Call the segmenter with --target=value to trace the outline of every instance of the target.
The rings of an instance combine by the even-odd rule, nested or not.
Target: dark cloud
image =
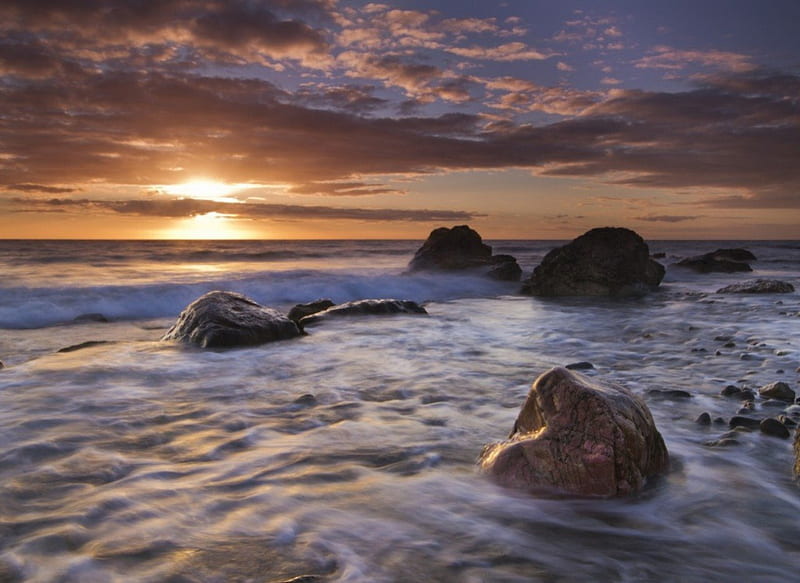
[[[290,219],[294,220],[325,219],[372,221],[445,222],[468,221],[483,215],[462,211],[415,209],[387,209],[347,208],[259,203],[234,203],[184,198],[174,199],[114,200],[65,199],[33,200],[17,198],[10,200],[16,212],[111,212],[129,215],[169,218],[188,218],[213,213],[244,219]]]
[[[703,218],[703,215],[690,216],[680,215],[648,215],[644,216],[633,217],[636,220],[651,222],[656,222],[675,223],[689,221]]]
[[[379,184],[372,184],[360,182],[313,182],[309,183],[296,185],[290,187],[288,192],[292,194],[320,195],[329,196],[367,196],[381,194],[404,194],[401,190],[386,187]]]
[[[13,184],[2,187],[6,190],[24,192],[36,192],[48,194],[65,194],[79,191],[80,189],[68,187],[60,187],[28,183],[23,184]]]

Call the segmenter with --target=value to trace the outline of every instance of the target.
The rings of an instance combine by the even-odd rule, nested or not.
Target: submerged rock
[[[540,376],[534,383],[508,440],[487,446],[478,461],[483,470],[501,485],[532,491],[552,491],[585,496],[612,496],[628,494],[640,490],[648,477],[665,472],[668,468],[669,456],[662,438],[644,401],[622,386],[601,382],[562,368],[554,368]]]
[[[699,273],[706,273],[719,272],[723,273],[744,272],[749,272],[753,270],[745,261],[755,260],[755,255],[744,249],[719,249],[705,254],[684,259],[675,264],[678,266],[691,269]]]
[[[715,293],[726,294],[753,294],[776,293],[791,293],[795,291],[794,286],[790,283],[777,280],[755,279],[757,280],[733,284],[720,289]]]
[[[658,287],[665,273],[664,266],[650,258],[648,246],[640,236],[630,229],[605,227],[590,230],[568,244],[550,251],[523,286],[522,293],[538,296],[621,296],[641,295]]]
[[[333,301],[327,298],[325,299],[319,299],[312,302],[295,305],[288,313],[288,318],[293,321],[298,322],[303,318],[325,310],[335,305]]]
[[[222,348],[253,345],[296,337],[302,334],[297,325],[278,311],[260,305],[253,300],[241,294],[224,291],[213,291],[205,294],[193,302],[182,311],[176,322],[163,337],[162,341],[177,341],[193,344],[205,348]]]
[[[334,306],[301,319],[300,324],[304,326],[326,318],[346,316],[371,315],[412,314],[428,315],[426,309],[414,301],[391,299],[366,299],[346,303]]]
[[[409,271],[455,271],[491,267],[486,274],[498,280],[519,281],[522,272],[513,256],[507,255],[492,255],[492,247],[483,243],[481,236],[468,226],[462,225],[451,228],[441,227],[433,230],[423,244],[416,252],[409,264]]]
[[[107,323],[111,321],[104,315],[100,313],[85,313],[87,314],[82,314],[74,318],[72,322],[79,323],[88,323],[92,322],[97,323]]]
[[[113,341],[99,340],[94,341],[88,341],[73,345],[61,348],[56,352],[60,353],[67,353],[76,351],[88,348],[106,344],[113,343]]]

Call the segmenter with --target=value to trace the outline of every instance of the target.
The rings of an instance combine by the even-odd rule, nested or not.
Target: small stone
[[[778,408],[782,409],[786,407],[786,402],[775,399],[769,399],[760,403],[761,407],[770,408]]]
[[[782,414],[778,416],[778,420],[782,423],[787,427],[793,427],[797,426],[797,424],[794,420],[787,416]]]
[[[674,389],[651,389],[646,392],[648,396],[658,399],[686,399],[691,398],[694,396],[687,391]]]
[[[760,424],[760,420],[749,417],[743,416],[738,415],[731,418],[729,422],[729,427],[734,428],[738,427],[753,428],[751,429],[759,428]]]
[[[734,397],[734,396],[738,397],[742,390],[741,388],[734,385],[728,385],[719,393],[723,396],[728,397]]]
[[[777,369],[776,372],[776,374],[785,374],[785,371],[782,369]]]
[[[776,419],[768,418],[761,421],[760,426],[761,432],[771,436],[777,437],[785,439],[789,437],[790,433],[786,426]]]
[[[77,351],[83,349],[101,345],[111,343],[111,341],[99,340],[101,341],[88,341],[81,343],[61,348],[56,352],[61,353],[65,353]]]
[[[752,360],[752,355],[748,353],[741,353],[739,357],[740,360]]]
[[[716,417],[713,421],[714,424],[717,425],[723,425],[727,423],[725,419],[722,417]]]
[[[718,351],[715,351],[715,355],[718,356],[722,355],[722,352],[720,350],[716,350]]]
[[[728,348],[732,348],[736,346],[735,342],[731,341],[724,343],[723,347]]]
[[[692,348],[691,352],[699,353],[703,352],[707,352],[707,349],[702,347],[698,348]]]
[[[740,445],[740,441],[733,438],[725,438],[717,440],[711,441],[705,443],[706,446],[715,447],[729,447],[736,446]]]
[[[743,400],[747,401],[751,401],[755,399],[756,397],[756,393],[750,389],[742,389],[738,396],[740,398]]]
[[[316,405],[317,401],[316,397],[312,394],[307,393],[302,395],[294,400],[293,403],[299,405],[305,406],[309,406]]]
[[[729,335],[719,335],[714,338],[715,341],[719,341],[724,342],[732,340],[733,337]]]
[[[581,361],[573,363],[565,365],[565,368],[569,370],[589,370],[595,368],[593,364],[587,361]]]
[[[766,398],[777,399],[791,403],[795,400],[796,396],[795,392],[784,382],[778,381],[759,388],[759,395]]]
[[[707,426],[711,425],[712,420],[710,414],[706,412],[703,412],[697,417],[695,421],[698,425]]]

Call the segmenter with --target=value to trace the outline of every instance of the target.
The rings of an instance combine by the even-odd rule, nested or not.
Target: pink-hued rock
[[[665,472],[670,461],[664,442],[644,401],[620,385],[599,382],[563,368],[554,368],[540,376],[534,383],[508,440],[486,446],[479,461],[481,468],[498,483],[505,486],[537,492],[567,493],[576,495],[608,497],[633,493],[642,487],[648,477]]]

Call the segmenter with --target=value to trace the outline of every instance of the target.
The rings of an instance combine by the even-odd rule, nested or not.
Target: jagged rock
[[[297,325],[278,311],[260,305],[253,300],[241,294],[224,291],[213,291],[205,294],[193,302],[182,311],[176,322],[161,340],[190,343],[205,348],[215,348],[254,345],[296,337],[303,334]]]
[[[790,283],[777,280],[755,279],[757,280],[733,284],[720,289],[715,293],[726,294],[752,294],[775,293],[791,293],[795,291],[794,286]]]
[[[749,272],[753,270],[745,261],[755,260],[755,255],[744,249],[719,249],[705,254],[684,259],[675,264],[678,266],[688,268],[700,273],[704,273],[719,272],[723,273],[744,272]]]
[[[294,322],[298,322],[303,318],[325,310],[335,305],[333,301],[327,298],[325,299],[319,299],[312,302],[295,305],[288,313],[288,318]]]
[[[774,382],[759,388],[758,392],[761,397],[773,399],[793,403],[796,396],[795,392],[791,389],[787,383],[780,381]]]
[[[611,496],[628,494],[640,490],[648,477],[667,471],[669,460],[667,449],[644,401],[624,387],[610,383],[603,383],[563,368],[554,368],[540,376],[534,383],[508,440],[486,446],[478,463],[485,472],[501,485],[537,492],[558,492],[589,496]]]
[[[568,244],[550,251],[523,286],[522,293],[538,296],[619,296],[641,295],[656,288],[663,278],[665,271],[663,266],[650,258],[648,246],[640,236],[630,229],[605,227],[590,230]]]
[[[424,243],[416,252],[409,264],[409,271],[452,271],[489,268],[487,275],[495,279],[514,281],[518,281],[521,276],[521,271],[514,257],[507,255],[493,255],[491,246],[484,244],[480,235],[468,226],[462,225],[451,228],[441,227],[433,230]]]
[[[325,319],[333,317],[367,315],[415,314],[427,314],[426,309],[415,302],[407,300],[385,299],[365,299],[341,304],[302,318],[299,323],[303,326]]]

